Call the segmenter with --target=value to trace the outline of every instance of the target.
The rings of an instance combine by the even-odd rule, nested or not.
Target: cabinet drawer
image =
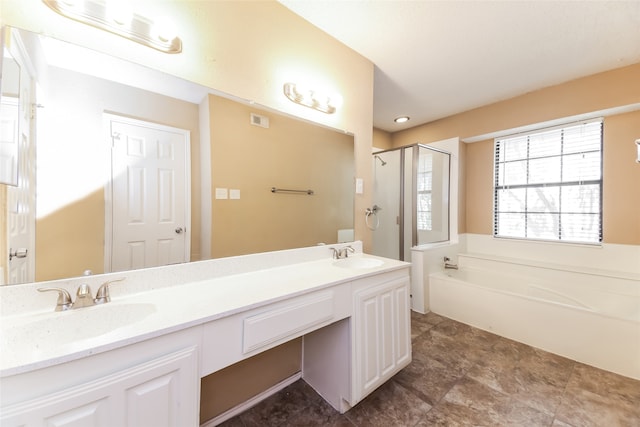
[[[248,353],[286,337],[291,336],[328,321],[334,317],[334,293],[331,289],[311,295],[298,298],[279,307],[245,318],[243,322],[243,353]]]
[[[273,347],[350,316],[352,308],[351,291],[351,283],[344,283],[337,286],[302,295],[205,323],[203,330],[201,376],[205,376]]]

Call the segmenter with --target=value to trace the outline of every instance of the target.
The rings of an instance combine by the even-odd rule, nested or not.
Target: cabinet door
[[[15,426],[45,426],[76,427],[111,426],[197,426],[199,405],[197,357],[196,347],[192,347],[148,362],[115,374],[29,401],[3,408],[0,424],[4,427]]]
[[[377,388],[410,362],[411,356],[409,298],[409,278],[402,278],[363,288],[354,294],[353,337],[353,376],[353,386],[352,404],[356,403]]]
[[[395,347],[396,351],[395,356],[396,372],[408,365],[411,361],[411,338],[410,287],[410,280],[406,279],[401,285],[394,288],[394,302],[397,316],[396,317],[397,321],[394,338],[395,338]]]

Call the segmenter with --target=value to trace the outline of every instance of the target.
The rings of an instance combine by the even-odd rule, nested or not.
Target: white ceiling
[[[640,0],[616,1],[551,1],[541,0],[505,1],[355,0],[279,0],[283,5],[370,60],[375,64],[374,108],[374,126],[391,132],[425,123],[460,112],[584,76],[640,62]],[[403,125],[394,124],[393,119],[401,115],[410,115],[411,121]]]

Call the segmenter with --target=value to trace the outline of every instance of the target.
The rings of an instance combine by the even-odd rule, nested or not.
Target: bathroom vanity
[[[343,413],[360,401],[411,361],[409,263],[361,254],[361,243],[355,241],[356,254],[341,260],[332,259],[326,246],[227,258],[137,272],[126,272],[127,279],[113,288],[110,304],[54,313],[55,298],[37,293],[37,284],[0,289],[3,304],[9,298],[28,297],[29,291],[37,301],[32,306],[2,311],[0,371],[0,424],[4,426],[31,425],[114,425],[195,426],[199,424],[200,378],[298,337],[302,337],[303,355],[301,377],[335,408]],[[89,279],[54,284],[72,290]]]

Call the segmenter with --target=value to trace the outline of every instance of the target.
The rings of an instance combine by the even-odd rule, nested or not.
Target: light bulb
[[[133,11],[130,5],[126,1],[118,0],[110,0],[106,5],[106,11],[108,19],[114,22],[120,26],[129,26],[133,18]]]
[[[155,19],[154,20],[152,31],[152,37],[156,38],[163,42],[168,42],[174,39],[177,34],[177,30],[175,25],[169,18],[165,17],[160,17]]]

